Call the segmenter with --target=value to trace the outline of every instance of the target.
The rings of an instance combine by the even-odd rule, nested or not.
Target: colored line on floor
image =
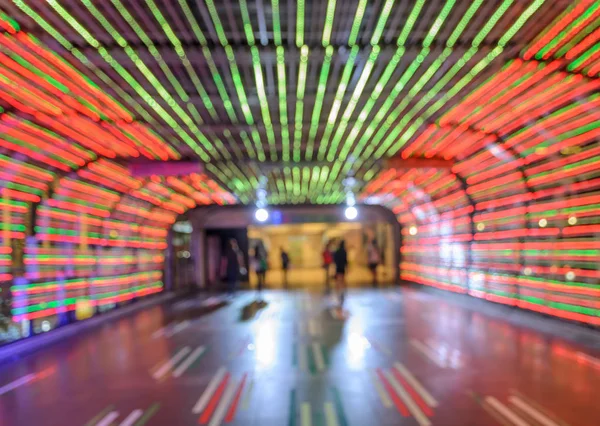
[[[241,410],[246,410],[249,408],[250,400],[254,385],[254,381],[255,380],[251,379],[248,386],[243,398],[243,400],[241,406]]]
[[[179,323],[169,324],[155,331],[151,334],[152,339],[156,339],[162,337],[171,337],[185,329],[190,326],[191,322],[190,320],[185,320]]]
[[[530,417],[536,420],[536,421],[544,426],[561,426],[543,413],[539,411],[520,398],[516,396],[510,396],[508,401],[525,413]]]
[[[340,426],[348,426],[348,422],[345,414],[342,401],[340,392],[336,387],[332,387],[332,391],[334,400],[334,404],[336,409],[338,421]]]
[[[97,424],[100,419],[101,419],[114,409],[114,405],[110,405],[106,407],[99,413],[86,423],[84,426],[93,426]]]
[[[482,397],[471,390],[469,390],[465,393],[469,396],[482,408],[493,418],[500,424],[504,426],[511,426],[506,419],[493,409]]]
[[[115,411],[112,411],[105,415],[97,424],[96,422],[96,426],[109,426],[119,417],[119,413]]]
[[[131,412],[119,425],[120,426],[133,426],[138,419],[143,415],[143,410],[139,409],[136,409]]]
[[[192,414],[199,414],[205,409],[209,402],[213,394],[227,373],[226,367],[221,367],[215,374],[207,386],[207,387],[197,402],[194,406],[192,410]]]
[[[296,390],[292,389],[290,393],[289,418],[288,425],[289,426],[296,426]]]
[[[188,319],[177,324],[171,329],[165,332],[165,337],[171,337],[175,335],[189,327],[191,323]]]
[[[238,383],[232,379],[227,386],[222,398],[218,405],[210,422],[208,426],[220,426],[222,422],[226,415],[227,410],[234,396],[239,383]]]
[[[600,369],[600,359],[591,356],[581,352],[577,352],[577,357],[579,361],[583,361],[585,363],[590,364],[595,367],[595,368]]]
[[[373,384],[376,390],[380,400],[383,406],[387,408],[392,408],[393,404],[389,396],[385,391],[382,384],[378,380],[376,374],[372,371],[370,371],[370,377]]]
[[[431,417],[433,416],[433,412],[431,408],[427,405],[420,395],[414,390],[404,378],[397,370],[392,369],[391,371],[393,375],[398,382],[408,393],[412,399],[426,416]]]
[[[538,403],[515,389],[510,389],[511,396],[515,396],[525,403],[529,406],[538,411],[548,418],[552,421],[561,426],[569,426],[569,424],[560,418],[554,413],[547,408],[542,406]]]
[[[34,380],[36,376],[36,375],[32,373],[22,377],[8,384],[1,387],[0,388],[0,396],[5,394]]]
[[[300,409],[300,425],[303,426],[312,426],[311,409],[311,407],[309,403],[302,403]]]
[[[173,357],[162,364],[152,375],[155,380],[159,380],[164,376],[180,361],[191,352],[190,347],[186,346],[177,352]]]
[[[166,331],[169,326],[165,326],[153,332],[151,336],[153,338],[151,339],[156,339],[164,335]]]
[[[179,377],[193,364],[201,357],[203,356],[206,351],[206,347],[200,346],[194,350],[173,372],[173,377]]]
[[[321,372],[325,371],[326,367],[325,366],[325,361],[323,357],[323,354],[321,350],[321,346],[318,343],[314,342],[312,344],[312,348],[315,364],[316,367],[319,372]]]
[[[529,426],[529,423],[528,423],[494,397],[488,395],[485,399],[486,403],[488,404],[505,418],[510,421],[511,424],[518,426]]]
[[[414,401],[404,388],[398,382],[392,373],[388,372],[384,372],[384,374],[394,390],[401,399],[412,415],[420,426],[429,426],[431,423],[428,418]]]
[[[246,372],[242,378],[240,382],[228,412],[225,418],[225,422],[231,422],[235,417],[236,411],[242,394],[244,389],[248,374]]]
[[[325,402],[324,405],[325,420],[326,426],[340,426],[338,420],[336,412],[334,405],[330,402]]]
[[[394,365],[395,368],[405,379],[419,394],[427,404],[431,407],[436,407],[438,404],[437,400],[434,398],[403,364],[397,362]]]
[[[141,426],[145,425],[160,408],[160,403],[154,403],[145,411],[143,415],[137,422],[134,426]]]
[[[222,397],[225,390],[230,379],[230,374],[226,373],[223,379],[217,388],[214,394],[199,419],[199,424],[207,424]]]
[[[429,346],[424,345],[423,343],[415,339],[410,339],[411,346],[435,364],[441,368],[445,368],[446,366],[445,364]]]
[[[392,386],[383,373],[382,369],[377,369],[376,372],[378,377],[387,391],[397,409],[403,416],[407,417],[409,414],[408,410],[402,401],[399,397],[394,391]]]

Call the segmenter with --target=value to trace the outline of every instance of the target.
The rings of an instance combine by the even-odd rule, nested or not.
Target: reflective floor
[[[409,290],[355,290],[348,295],[346,319],[328,309],[328,300],[318,293],[272,291],[265,294],[263,303],[256,302],[255,293],[241,293],[225,306],[217,299],[179,301],[165,307],[151,308],[0,367],[0,425],[50,426],[173,425],[219,424],[292,426],[401,425],[600,425],[600,406],[597,395],[600,388],[600,357],[553,336],[532,331],[468,309],[441,295]]]
[[[318,291],[324,286],[325,276],[325,272],[322,267],[316,268],[300,268],[292,267],[288,272],[288,289],[308,289],[311,291]],[[347,285],[350,287],[367,288],[372,286],[372,275],[367,266],[351,265],[347,275]],[[284,275],[282,270],[278,269],[268,269],[266,276],[266,285],[272,289],[279,289],[284,288]],[[380,265],[377,269],[377,282],[382,285],[387,285],[395,279],[391,268]],[[250,273],[250,284],[251,288],[257,288],[257,278],[255,273]],[[330,281],[333,282],[334,269],[333,264],[329,272],[330,276]]]

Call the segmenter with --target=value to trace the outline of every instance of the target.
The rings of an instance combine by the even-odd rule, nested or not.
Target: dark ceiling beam
[[[224,124],[204,124],[200,125],[200,130],[206,133],[206,132],[221,133],[226,130],[230,131],[234,135],[243,131],[248,132],[252,130],[258,130],[259,132],[263,132],[267,129],[264,125],[259,123],[251,125],[241,123],[233,124],[226,123]],[[176,135],[175,131],[169,127],[156,125],[152,127],[159,130],[165,134],[169,134]],[[273,123],[272,128],[276,133],[281,131],[281,125],[278,123]],[[327,121],[319,122],[318,127],[320,130],[326,128],[328,125]],[[302,126],[310,126],[312,122],[304,122]],[[291,123],[287,126],[292,130],[294,123]],[[353,125],[357,121],[349,121],[349,125]]]
[[[168,66],[181,66],[181,60],[171,45],[167,43],[157,43],[156,48]],[[191,63],[198,65],[206,63],[202,50],[203,46],[198,43],[184,43],[183,46]],[[253,66],[252,57],[246,44],[232,45],[238,66]],[[135,39],[129,41],[129,46],[133,48],[144,63],[155,62],[153,57],[141,41]],[[275,65],[277,57],[275,45],[263,46],[258,46],[261,62]],[[126,64],[130,62],[129,57],[117,43],[111,43],[104,46],[111,55],[121,64]],[[217,65],[228,65],[228,60],[222,45],[206,45],[210,49],[212,57]],[[82,52],[89,56],[95,66],[109,66],[98,54],[95,48],[86,44],[78,47]],[[393,43],[381,45],[380,57],[390,57],[396,52],[397,46]],[[297,63],[300,56],[300,49],[295,46],[286,48],[286,59]],[[326,50],[320,45],[310,46],[310,58],[323,58]],[[464,52],[471,48],[470,40],[463,43],[458,42],[454,47],[455,51]],[[346,45],[338,45],[334,47],[337,55],[348,55],[351,49]],[[407,51],[414,51],[418,53],[422,48],[421,41],[406,44]],[[430,47],[432,52],[442,52],[446,47],[443,42],[434,42]],[[494,40],[481,44],[480,49],[493,49],[498,41]],[[359,45],[361,52],[368,54],[373,46],[367,44]],[[54,40],[43,37],[50,45],[57,44]]]

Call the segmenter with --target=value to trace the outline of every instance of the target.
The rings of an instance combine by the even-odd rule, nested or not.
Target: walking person
[[[338,295],[339,299],[339,310],[341,314],[345,299],[346,285],[346,275],[348,264],[348,258],[344,240],[342,240],[333,256],[333,260],[335,264],[336,274],[336,291]]]
[[[333,258],[331,250],[331,241],[328,241],[326,244],[324,249],[322,253],[323,266],[325,273],[325,293],[328,294],[330,293],[330,272],[331,266],[333,262]]]
[[[380,252],[375,239],[372,239],[369,243],[367,250],[368,266],[372,276],[372,283],[373,287],[376,287],[378,283],[377,276],[377,268],[381,260]]]
[[[243,255],[236,239],[232,238],[226,248],[224,257],[225,261],[225,274],[227,282],[227,289],[229,297],[233,296],[239,281],[241,270],[244,269],[244,264]]]
[[[283,280],[284,288],[288,289],[288,272],[290,261],[288,253],[284,250],[283,246],[281,249],[281,261],[283,273]]]

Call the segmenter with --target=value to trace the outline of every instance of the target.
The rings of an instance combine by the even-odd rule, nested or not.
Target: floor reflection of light
[[[276,346],[275,323],[272,321],[261,321],[257,326],[254,348],[255,352],[255,357],[258,369],[265,369],[271,367],[274,363],[276,356]]]
[[[359,368],[364,366],[364,359],[365,351],[371,346],[367,339],[362,335],[358,333],[349,333],[348,340],[348,358],[347,362],[350,367]]]

